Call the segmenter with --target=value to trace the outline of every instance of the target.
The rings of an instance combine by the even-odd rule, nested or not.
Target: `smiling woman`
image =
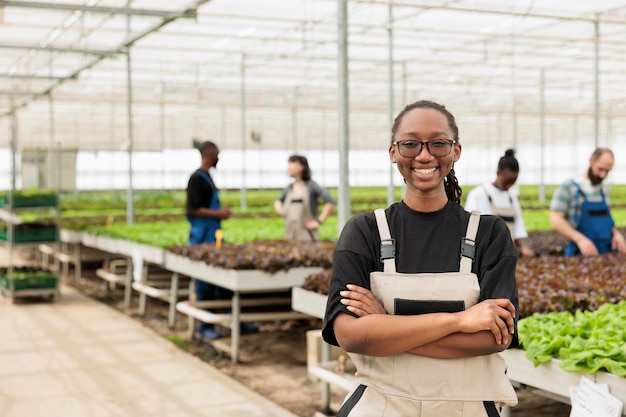
[[[449,199],[456,202],[460,202],[461,190],[456,179],[453,167],[454,163],[459,160],[462,148],[458,141],[458,129],[452,115],[435,104],[430,102],[418,102],[406,107],[396,119],[392,128],[392,143],[389,150],[391,161],[396,164],[407,185],[407,192],[405,196],[405,203],[414,209],[421,211],[432,211],[440,209]],[[429,193],[435,191],[429,198],[424,200],[420,198],[423,192]],[[445,183],[445,188],[439,186]]]
[[[406,191],[402,202],[354,217],[347,222],[337,243],[322,334],[327,343],[344,347],[357,367],[356,378],[358,383],[346,398],[337,416],[406,416],[457,417],[498,416],[498,407],[517,404],[517,397],[505,373],[505,365],[498,353],[517,344],[518,291],[515,282],[516,253],[506,225],[501,218],[466,212],[460,205],[461,192],[453,168],[462,154],[455,117],[442,105],[429,101],[419,101],[405,107],[396,118],[393,125],[389,156],[406,182]]]

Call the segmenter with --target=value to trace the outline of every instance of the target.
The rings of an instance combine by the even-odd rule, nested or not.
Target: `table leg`
[[[195,306],[196,297],[195,288],[195,279],[191,278],[189,284],[189,299],[190,305]],[[188,335],[190,340],[193,340],[195,336],[195,320],[191,313],[188,317]]]
[[[82,243],[78,243],[74,245],[75,249],[75,255],[76,259],[75,264],[75,282],[79,282],[82,276],[82,264],[81,253],[81,249]]]
[[[320,382],[321,398],[321,403],[322,409],[325,413],[330,414],[330,384],[325,381]],[[331,353],[331,345],[322,340],[321,347],[321,362],[324,363],[330,361]]]
[[[176,304],[178,300],[178,295],[179,275],[175,271],[172,275],[170,291],[169,307],[168,324],[169,328],[172,329],[175,327],[176,309]]]
[[[146,307],[147,295],[142,290],[139,294],[139,314],[143,316],[144,314],[145,316]],[[147,285],[148,271],[149,269],[147,264],[144,264],[143,269],[143,273],[142,280],[143,281],[143,277],[145,277],[145,281]],[[134,278],[133,276],[133,280],[134,282]],[[132,284],[131,282],[131,286],[132,288]]]
[[[130,307],[132,292],[133,270],[133,266],[132,259],[129,257],[127,260],[126,277],[124,295],[124,308],[127,309]]]
[[[146,307],[146,299],[147,297],[145,293],[144,292],[140,292],[139,295],[139,301],[138,312],[141,316],[145,315]]]
[[[69,280],[69,262],[62,262],[55,256],[55,266],[57,271],[62,271],[61,274],[64,278],[64,279]],[[62,242],[57,242],[56,245],[57,252],[56,250],[57,255],[60,253],[70,253],[69,249],[69,245]]]
[[[239,348],[240,328],[241,330],[240,321],[240,295],[238,291],[234,291],[232,299],[232,312],[231,335],[231,358],[232,362],[237,363],[238,359]]]

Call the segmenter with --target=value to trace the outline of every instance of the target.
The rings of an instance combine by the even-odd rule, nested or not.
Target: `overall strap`
[[[471,211],[467,229],[466,236],[462,238],[461,249],[460,272],[471,273],[471,267],[475,257],[475,240],[480,219],[480,211],[473,210]]]
[[[481,186],[483,189],[487,197],[490,204],[493,205],[492,197],[490,195],[486,187],[485,186]],[[511,197],[510,191],[507,190],[507,194],[512,208],[513,207],[514,207],[512,196]]]
[[[578,183],[573,180],[572,179],[572,184],[576,187],[577,191],[575,197],[576,200],[580,194],[585,201],[588,199],[587,198],[581,187]]]
[[[577,229],[582,216],[582,206],[577,203],[580,195],[583,199],[583,204],[587,202],[587,198],[585,194],[579,184],[572,179],[572,183],[576,188],[576,193],[572,201],[575,205],[574,214],[572,222]]]
[[[381,262],[383,262],[384,268],[384,272],[389,273],[396,273],[395,262],[395,239],[391,238],[390,230],[387,221],[384,209],[377,209],[374,211],[381,242],[380,252],[381,254]]]
[[[212,179],[209,174],[205,171],[199,168],[195,171],[195,172],[201,175],[205,181],[207,181],[212,188],[216,188],[216,187]]]
[[[493,205],[493,202],[491,197],[486,187],[482,185],[481,184],[481,188],[484,190],[485,194],[487,197],[490,204],[491,205]]]

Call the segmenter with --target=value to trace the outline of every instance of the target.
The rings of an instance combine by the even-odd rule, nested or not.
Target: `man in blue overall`
[[[550,223],[555,230],[569,240],[565,252],[565,256],[580,255],[587,256],[613,252],[626,253],[626,242],[621,232],[616,228],[610,212],[607,188],[603,181],[614,166],[614,154],[609,148],[596,148],[590,158],[588,171],[580,178],[568,180],[557,188],[552,198],[550,206]]]
[[[229,208],[221,207],[218,190],[209,172],[211,168],[216,167],[218,160],[219,150],[216,144],[206,140],[197,146],[201,155],[201,165],[190,177],[187,188],[186,217],[190,224],[189,244],[216,243],[216,231],[221,228],[221,221],[230,218],[232,214]],[[231,298],[233,293],[228,290],[201,280],[195,280],[196,297],[198,301],[206,300]],[[198,332],[199,336],[210,339],[217,339],[222,336],[210,323],[201,323]],[[257,330],[255,326],[242,322],[242,331],[247,332],[252,332]]]

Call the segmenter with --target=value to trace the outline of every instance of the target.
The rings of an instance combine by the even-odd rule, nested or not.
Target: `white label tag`
[[[578,387],[574,388],[570,387],[572,407],[570,417],[617,417],[621,416],[623,404],[619,399],[609,393],[608,385],[604,384],[597,384],[587,377],[582,377]]]

